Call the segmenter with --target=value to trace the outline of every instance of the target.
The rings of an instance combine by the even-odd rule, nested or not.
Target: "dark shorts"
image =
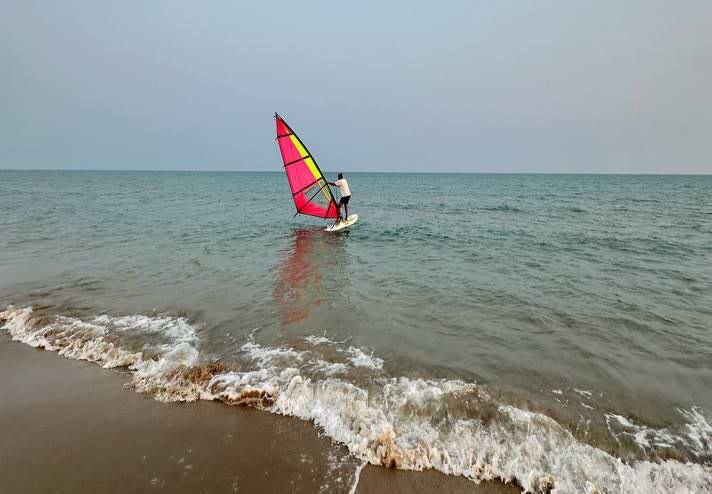
[[[352,196],[344,196],[340,198],[339,204],[342,205],[346,205],[348,204],[351,197]]]

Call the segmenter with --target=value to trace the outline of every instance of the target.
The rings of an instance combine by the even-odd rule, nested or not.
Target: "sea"
[[[563,493],[712,493],[712,176],[346,173],[353,195],[348,209],[360,217],[355,227],[338,233],[326,233],[324,220],[297,215],[284,173],[266,172],[0,171],[0,327],[16,340],[70,357],[131,371],[131,388],[165,402],[213,400],[301,418],[366,463],[407,470],[435,469],[450,475],[515,482],[522,490]]]

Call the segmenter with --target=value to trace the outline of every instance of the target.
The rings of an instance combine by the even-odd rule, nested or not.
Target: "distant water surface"
[[[387,463],[390,457],[374,443],[385,426],[394,433],[389,447],[401,468],[432,467],[474,477],[477,461],[525,485],[551,472],[562,486],[585,493],[586,482],[611,492],[645,492],[612,465],[618,457],[630,465],[633,480],[647,460],[659,466],[658,478],[676,477],[687,490],[712,485],[712,176],[499,175],[346,173],[354,195],[349,208],[361,218],[352,231],[327,235],[320,220],[295,216],[285,176],[280,173],[229,173],[0,171],[0,308],[15,305],[4,317],[20,328],[22,307],[48,311],[75,331],[79,322],[102,327],[89,335],[159,360],[180,347],[183,366],[223,362],[232,371],[212,377],[210,391],[232,400],[248,389],[260,389],[270,396],[258,406],[312,420],[329,435],[369,461]],[[16,330],[16,337],[38,345],[38,336],[30,326]],[[519,411],[541,418],[534,445],[531,415],[524,431]],[[343,402],[366,400],[360,413],[339,408]],[[448,459],[427,450],[436,446]],[[598,460],[586,447],[605,455]]]

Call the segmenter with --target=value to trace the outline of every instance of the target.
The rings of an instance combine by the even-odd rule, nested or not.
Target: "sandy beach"
[[[92,363],[68,360],[50,352],[34,349],[10,340],[6,333],[0,336],[0,423],[3,430],[0,436],[0,476],[6,493],[82,493],[169,492],[176,493],[319,492],[394,493],[447,491],[451,493],[516,493],[518,489],[496,483],[477,484],[463,478],[450,477],[436,472],[405,472],[370,466],[363,468],[356,487],[355,471],[361,463],[325,437],[320,437],[311,424],[294,418],[277,416],[249,408],[206,402],[182,404],[165,404],[123,388],[128,379],[124,372],[102,369]]]

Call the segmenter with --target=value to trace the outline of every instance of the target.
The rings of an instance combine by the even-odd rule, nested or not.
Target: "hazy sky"
[[[712,0],[544,1],[288,1],[124,1],[45,2],[5,0],[0,8],[0,168],[181,169],[204,170],[280,170],[281,164],[274,136],[273,112],[278,111],[300,135],[325,171],[483,171],[712,173]]]

